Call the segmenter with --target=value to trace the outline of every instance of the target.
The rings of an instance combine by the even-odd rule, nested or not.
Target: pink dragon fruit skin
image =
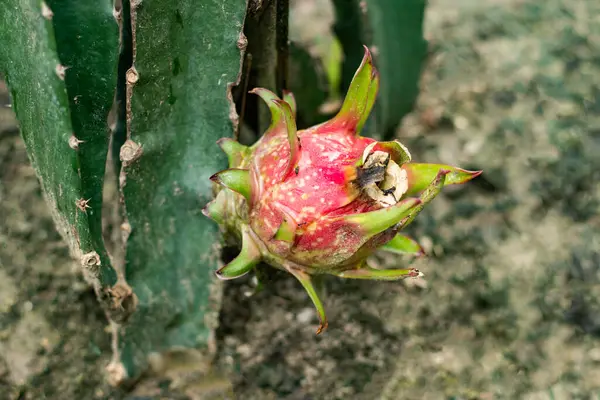
[[[271,125],[260,140],[249,148],[229,139],[220,139],[219,144],[229,159],[230,168],[213,175],[212,180],[218,184],[216,197],[204,210],[205,214],[219,223],[226,235],[242,241],[242,249],[237,258],[216,272],[220,279],[233,279],[248,273],[261,261],[293,274],[305,288],[316,308],[320,319],[319,334],[327,325],[324,308],[311,282],[311,274],[330,274],[345,278],[391,280],[419,276],[420,272],[413,268],[380,270],[369,267],[365,260],[378,249],[399,253],[422,254],[421,247],[413,240],[398,233],[438,194],[444,185],[465,183],[482,172],[468,171],[447,165],[412,163],[410,153],[398,141],[380,142],[358,135],[374,104],[379,84],[378,74],[373,65],[369,51],[365,46],[365,56],[351,84],[340,112],[332,120],[297,132],[295,121],[295,101],[291,93],[284,93],[283,100],[268,90],[259,88],[252,90],[266,102],[272,113]]]

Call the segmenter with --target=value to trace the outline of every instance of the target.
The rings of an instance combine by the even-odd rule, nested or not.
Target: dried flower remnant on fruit
[[[407,148],[397,141],[381,142],[359,135],[374,104],[379,85],[379,76],[373,64],[369,50],[365,47],[365,55],[353,79],[338,114],[327,122],[302,130],[296,130],[296,103],[291,93],[285,93],[283,100],[268,90],[257,88],[251,91],[265,101],[271,112],[272,121],[264,135],[250,148],[230,139],[221,139],[218,143],[229,159],[229,168],[213,175],[210,180],[218,184],[215,199],[206,206],[203,213],[216,221],[228,237],[241,239],[241,253],[232,261],[215,272],[220,279],[234,279],[252,271],[260,261],[293,274],[304,288],[315,306],[320,320],[319,333],[328,325],[323,305],[311,281],[311,275],[328,274],[350,279],[396,280],[423,275],[415,268],[395,269],[375,269],[368,265],[367,258],[379,249],[395,253],[419,255],[424,252],[416,241],[400,233],[439,192],[446,185],[464,183],[479,175],[481,171],[468,171],[447,165],[413,163]]]

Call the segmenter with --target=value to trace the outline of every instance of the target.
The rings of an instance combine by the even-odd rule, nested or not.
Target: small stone
[[[249,358],[250,357],[252,353],[252,349],[250,345],[246,344],[242,344],[237,347],[237,353],[243,357],[245,358]]]
[[[590,350],[588,354],[590,358],[593,362],[599,363],[600,361],[600,347],[598,347]]]
[[[16,283],[4,270],[0,269],[0,313],[5,313],[9,311],[12,306],[16,304],[19,292],[18,291],[18,287]]]
[[[457,115],[454,119],[454,125],[457,129],[462,130],[466,129],[469,125],[469,122],[467,118],[463,116],[459,115]]]
[[[427,254],[431,254],[433,250],[434,244],[432,239],[428,236],[423,236],[419,241],[426,255]]]
[[[315,314],[314,310],[310,308],[305,308],[297,314],[296,319],[299,323],[303,324],[307,324],[313,321]]]
[[[106,368],[108,382],[113,386],[117,386],[123,382],[127,377],[127,372],[123,364],[117,361],[113,360]]]
[[[147,358],[150,369],[155,373],[159,373],[165,370],[165,360],[163,356],[158,352],[153,352],[148,354]]]

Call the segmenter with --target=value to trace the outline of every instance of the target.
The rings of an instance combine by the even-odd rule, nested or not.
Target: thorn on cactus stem
[[[75,135],[73,135],[69,137],[68,141],[69,147],[75,150],[77,150],[79,149],[79,145],[84,142],[83,140],[79,140]]]
[[[86,210],[91,208],[91,206],[89,204],[90,200],[91,202],[91,198],[89,199],[85,199],[81,198],[81,199],[76,200],[76,207],[81,211],[85,213],[88,211]]]
[[[57,64],[55,68],[55,72],[59,79],[64,81],[67,69],[69,69],[69,67],[59,64]]]
[[[41,8],[43,17],[48,20],[52,20],[53,16],[54,16],[53,12],[46,3],[47,2],[42,1]]]
[[[138,82],[139,78],[139,74],[134,66],[133,66],[126,71],[126,80],[128,84],[133,85]]]

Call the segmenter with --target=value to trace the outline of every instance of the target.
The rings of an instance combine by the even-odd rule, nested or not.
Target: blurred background
[[[330,278],[325,281],[325,301],[331,325],[326,333],[315,338],[315,313],[301,286],[290,276],[276,273],[266,290],[250,298],[244,297],[245,283],[227,282],[219,335],[218,367],[229,373],[239,399],[600,399],[600,83],[600,2],[593,0],[429,0],[424,29],[430,52],[421,83],[421,93],[414,111],[406,117],[397,137],[409,147],[415,161],[438,162],[485,171],[476,181],[442,193],[408,229],[427,249],[429,256],[416,260],[378,257],[377,262],[390,266],[409,262],[426,274],[423,280],[372,284]],[[57,234],[21,140],[5,86],[0,83],[0,399],[119,399],[127,396],[106,384],[103,373],[112,353],[107,322],[91,291],[76,273],[66,247]],[[328,0],[292,0],[290,36],[322,61],[326,74],[334,70],[339,50],[331,34],[333,11]],[[175,393],[156,398],[185,398]]]

